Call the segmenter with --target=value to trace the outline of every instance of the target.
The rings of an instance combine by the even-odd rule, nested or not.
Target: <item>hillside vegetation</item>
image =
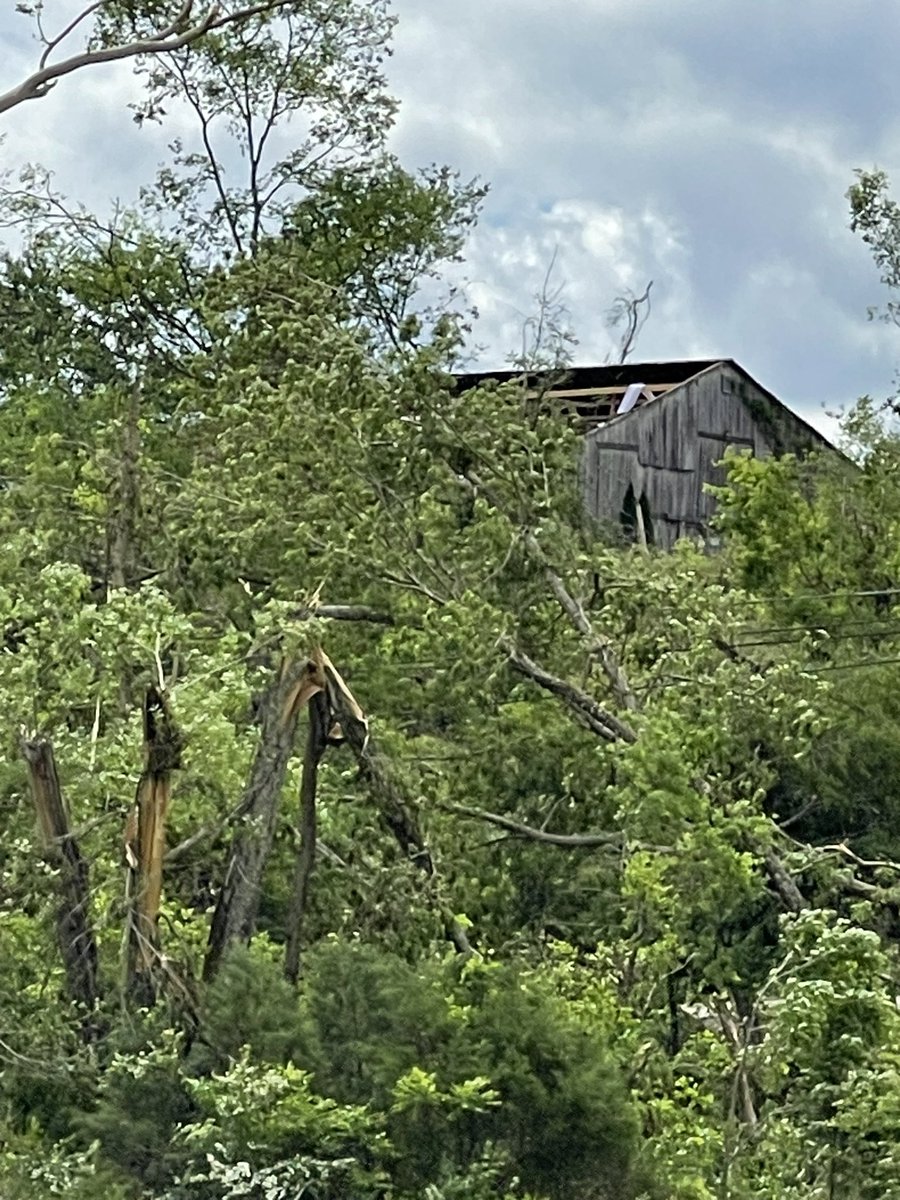
[[[484,190],[442,168],[411,173],[385,147],[394,107],[381,75],[391,20],[380,2],[298,0],[210,32],[146,64],[143,120],[190,112],[195,126],[134,205],[105,218],[70,204],[36,168],[2,193],[3,217],[18,233],[0,262],[0,1188],[4,1200],[238,1200],[727,1200],[900,1198],[900,445],[884,413],[863,401],[845,422],[852,457],[760,462],[733,456],[720,501],[721,554],[687,543],[657,555],[587,521],[579,497],[577,436],[554,407],[514,386],[455,393],[450,373],[465,359],[470,316],[451,292],[438,304],[441,270],[462,254]],[[852,194],[854,218],[891,284],[896,218],[882,176],[863,176]],[[564,364],[565,336],[545,311],[526,362],[552,379]],[[142,19],[123,3],[96,36],[126,43]],[[158,23],[179,14],[162,0],[142,7]]]

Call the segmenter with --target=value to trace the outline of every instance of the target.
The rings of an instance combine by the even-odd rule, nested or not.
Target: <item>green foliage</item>
[[[484,190],[439,167],[411,173],[385,150],[393,106],[381,78],[391,20],[384,4],[296,2],[145,65],[140,119],[167,120],[166,107],[185,99],[198,122],[135,204],[108,220],[67,205],[35,168],[1,202],[22,243],[0,261],[0,708],[7,716],[0,738],[0,1192],[8,1196],[392,1198],[396,1200],[684,1200],[898,1196],[897,852],[900,764],[894,655],[900,500],[896,433],[871,402],[862,402],[844,424],[853,461],[731,458],[719,502],[725,550],[713,558],[687,542],[667,556],[609,545],[581,514],[577,435],[558,411],[516,385],[455,390],[470,315],[437,298],[443,264],[459,258]],[[278,673],[324,648],[369,716],[361,742],[335,726],[317,776],[317,846],[300,927],[300,982],[285,982],[285,942],[297,932],[295,879],[304,813],[296,811],[305,715],[283,781],[262,731]],[[146,1010],[123,984],[123,830],[137,790],[152,782],[141,707],[149,685],[163,691],[185,743],[166,804],[168,851]],[[100,965],[96,1011],[78,1011],[66,997],[63,847],[35,834],[35,796],[19,742],[22,732],[50,738],[83,872]],[[203,971],[214,906],[245,883],[240,839],[265,847],[250,916],[216,971]],[[855,218],[892,288],[896,212],[882,177],[862,177],[853,195]],[[98,35],[113,42],[175,12],[164,1],[103,6]],[[528,366],[559,370],[566,336],[555,308],[549,345],[534,326]],[[270,809],[253,806],[271,784]]]

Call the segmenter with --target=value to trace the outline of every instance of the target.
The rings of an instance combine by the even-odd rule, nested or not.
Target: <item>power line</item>
[[[825,644],[863,638],[884,639],[888,640],[900,636],[900,627],[895,626],[893,631],[882,627],[872,627],[848,633],[835,632],[826,634],[824,640]],[[759,646],[800,645],[805,639],[805,635],[817,632],[816,626],[805,630],[800,630],[795,637],[765,638],[749,640],[736,640],[731,644],[736,648]]]
[[[855,663],[814,665],[810,664],[799,669],[812,673],[819,673],[824,671],[845,670],[855,670],[873,666],[888,665],[900,663],[900,657],[891,657],[878,659],[864,660]]]

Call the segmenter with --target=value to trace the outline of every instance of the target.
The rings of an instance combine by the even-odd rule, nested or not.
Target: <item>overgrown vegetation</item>
[[[712,558],[687,542],[666,556],[612,544],[581,515],[576,436],[557,412],[513,386],[455,393],[450,374],[464,354],[467,314],[422,302],[423,285],[461,253],[484,191],[441,168],[412,174],[387,153],[392,104],[380,73],[391,22],[381,3],[292,0],[146,61],[146,118],[187,103],[197,127],[133,207],[110,220],[67,203],[35,169],[2,199],[24,242],[0,262],[0,712],[0,1194],[21,1197],[469,1200],[745,1200],[900,1197],[900,1012],[898,1005],[900,742],[896,727],[900,444],[883,413],[864,401],[845,424],[857,462],[733,459],[720,505],[724,551]],[[898,221],[883,180],[864,177],[853,193],[854,218],[890,274]],[[110,5],[96,36],[122,43],[142,21],[177,22],[178,4]],[[548,322],[527,364],[551,373],[564,365],[565,334]]]

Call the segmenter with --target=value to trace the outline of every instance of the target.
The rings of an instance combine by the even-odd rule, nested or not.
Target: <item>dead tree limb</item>
[[[32,794],[40,828],[45,856],[59,871],[56,917],[57,938],[65,970],[67,993],[75,1001],[91,1011],[98,997],[98,960],[97,947],[89,915],[89,885],[88,866],[71,831],[68,811],[62,794],[52,746],[49,740],[40,737],[22,738],[19,744],[28,767]],[[86,1037],[90,1026],[85,1025]]]
[[[186,47],[215,30],[246,21],[257,15],[276,12],[286,7],[292,0],[265,0],[259,3],[241,5],[229,12],[223,12],[220,5],[214,5],[194,20],[195,0],[185,0],[173,23],[157,29],[146,36],[116,45],[85,50],[55,62],[49,62],[50,54],[87,18],[101,8],[99,3],[88,4],[56,38],[46,42],[38,69],[12,89],[0,95],[0,115],[26,101],[45,97],[60,78],[91,66],[138,57],[169,54]]]
[[[624,323],[624,328],[619,337],[617,363],[624,364],[634,348],[638,337],[651,312],[650,294],[653,284],[651,279],[642,294],[638,295],[628,289],[623,295],[617,296],[607,314],[607,325],[612,330]]]
[[[235,942],[249,940],[255,927],[263,875],[272,847],[278,810],[289,760],[293,749],[299,713],[307,702],[326,686],[320,658],[312,657],[282,664],[263,696],[258,710],[259,740],[241,803],[242,818],[234,837],[224,881],[220,890],[211,924],[204,968],[204,980],[214,977],[228,948]]]
[[[147,689],[144,701],[144,768],[137,786],[135,801],[126,830],[125,853],[127,866],[126,893],[128,914],[125,993],[141,1003],[152,1003],[156,991],[154,979],[160,958],[158,926],[161,901],[165,852],[165,829],[171,793],[171,772],[180,768],[183,739],[172,718],[164,695],[153,686]]]
[[[329,703],[325,693],[321,692],[311,698],[309,705],[309,724],[300,787],[300,845],[295,868],[285,953],[285,976],[291,984],[296,984],[300,974],[300,950],[311,877],[314,869],[317,847],[317,822],[316,801],[318,768],[327,747],[330,722]]]

